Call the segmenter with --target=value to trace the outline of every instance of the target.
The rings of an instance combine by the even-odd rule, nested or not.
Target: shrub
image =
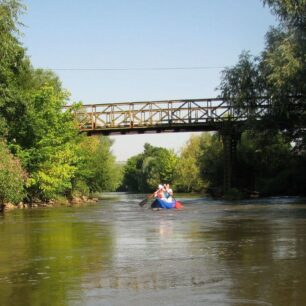
[[[22,168],[19,160],[10,153],[5,142],[0,140],[0,206],[7,202],[17,203],[23,199],[25,195],[24,190],[24,182],[26,178],[26,174]]]

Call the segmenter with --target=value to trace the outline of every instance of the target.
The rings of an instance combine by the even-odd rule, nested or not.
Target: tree
[[[139,154],[129,158],[124,166],[123,171],[123,180],[122,184],[124,189],[128,191],[131,191],[142,192],[149,189],[148,188],[145,181],[144,180],[142,169],[143,158],[143,154]]]
[[[259,69],[260,59],[252,56],[248,53],[250,52],[244,51],[240,54],[238,62],[234,67],[228,68],[222,71],[222,75],[220,84],[218,88],[221,90],[221,96],[225,98],[231,104],[236,107],[237,111],[241,108],[250,108],[255,105],[256,101],[256,97],[265,95],[265,89],[264,80]]]
[[[200,167],[201,177],[207,187],[207,190],[212,190],[217,188],[221,188],[223,185],[223,150],[222,143],[218,134],[213,134],[203,133],[201,137],[200,146],[200,154],[199,161]]]
[[[20,25],[19,21],[19,17],[24,11],[24,7],[19,0],[2,0],[0,3],[0,136],[6,136],[9,132],[9,126],[13,118],[16,118],[16,122],[22,116],[25,108],[25,104],[22,99],[22,96],[18,89],[18,80],[20,76],[29,64],[25,51],[18,39],[20,34],[18,27]]]
[[[46,86],[34,91],[29,96],[29,103],[27,115],[27,125],[26,125],[24,141],[14,146],[17,155],[22,159],[23,163],[29,174],[29,179],[27,183],[28,191],[32,196],[37,196],[46,200],[53,198],[59,194],[64,194],[68,192],[72,189],[72,180],[75,175],[79,158],[77,154],[77,142],[79,137],[73,121],[73,116],[67,111],[63,113],[62,108],[65,105],[67,96],[65,92],[56,92],[53,87]]]
[[[239,170],[237,174],[237,186],[241,189],[256,190],[265,195],[278,194],[288,194],[292,180],[288,180],[290,169],[293,166],[291,162],[292,159],[291,148],[283,134],[274,130],[264,130],[262,131],[245,131],[242,135],[240,143],[237,149],[237,169]]]
[[[114,191],[120,186],[122,176],[120,167],[115,162],[115,157],[112,155],[111,150],[112,141],[107,137],[104,136],[100,137],[82,137],[80,144],[79,155],[81,159],[78,165],[75,183],[75,188],[77,192],[79,186],[88,186],[88,192]]]
[[[202,136],[198,135],[192,135],[189,139],[186,144],[182,149],[181,153],[179,157],[177,169],[176,174],[177,172],[177,176],[175,179],[175,187],[181,191],[189,192],[194,191],[200,191],[206,186],[202,179],[200,175],[200,162],[199,164],[201,153],[201,149],[200,145]]]
[[[273,13],[278,17],[281,22],[282,26],[289,28],[293,28],[298,29],[305,33],[306,23],[306,0],[263,0],[264,5],[268,5],[272,10]]]
[[[156,188],[160,183],[172,183],[174,179],[175,175],[177,160],[175,153],[171,150],[159,147],[154,147],[148,144],[145,144],[144,157],[142,168],[146,183],[151,190]]]
[[[25,8],[20,1],[16,0],[1,0],[0,5],[0,63],[1,61],[0,70],[0,81],[1,85],[5,84],[10,85],[15,78],[22,69],[23,67],[22,63],[25,58],[25,53],[18,39],[20,32],[18,28],[20,24],[19,20],[19,16],[24,12]],[[1,94],[7,89],[1,86]]]
[[[155,147],[147,143],[144,146],[144,152],[128,159],[126,166],[124,168],[124,176],[123,183],[126,188],[131,191],[138,191],[142,192],[147,191],[151,191],[157,188],[158,184],[163,183],[170,183],[170,184],[174,181],[177,162],[177,157],[175,153],[171,150],[159,147]]]

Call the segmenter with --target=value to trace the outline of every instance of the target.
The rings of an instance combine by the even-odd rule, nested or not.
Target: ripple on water
[[[0,305],[13,305],[32,304],[47,305],[52,301],[53,305],[183,305],[275,305],[282,306],[306,304],[306,202],[299,198],[274,198],[235,202],[216,201],[203,197],[176,196],[185,204],[185,209],[180,211],[173,210],[155,211],[138,205],[143,195],[109,194],[96,205],[79,208],[68,208],[15,211],[0,219]]]

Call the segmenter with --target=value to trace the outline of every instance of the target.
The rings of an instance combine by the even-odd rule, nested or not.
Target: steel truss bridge
[[[245,108],[239,108],[239,110],[226,100],[222,98],[174,100],[135,102],[127,102],[83,105],[75,111],[75,115],[80,131],[86,132],[90,135],[97,134],[109,135],[114,134],[176,132],[205,131],[213,131],[220,130],[228,121],[237,125],[246,121],[251,115],[253,119],[259,119],[269,113],[271,102],[267,97],[256,98],[254,106]]]

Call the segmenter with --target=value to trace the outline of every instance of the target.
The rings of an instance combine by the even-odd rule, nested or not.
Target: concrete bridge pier
[[[224,193],[231,188],[236,186],[237,170],[236,159],[237,161],[236,154],[237,144],[239,140],[240,142],[241,133],[236,127],[229,123],[225,125],[221,128],[220,133],[222,138],[223,146],[223,150],[224,166],[223,170],[224,175],[223,180],[223,187]]]

